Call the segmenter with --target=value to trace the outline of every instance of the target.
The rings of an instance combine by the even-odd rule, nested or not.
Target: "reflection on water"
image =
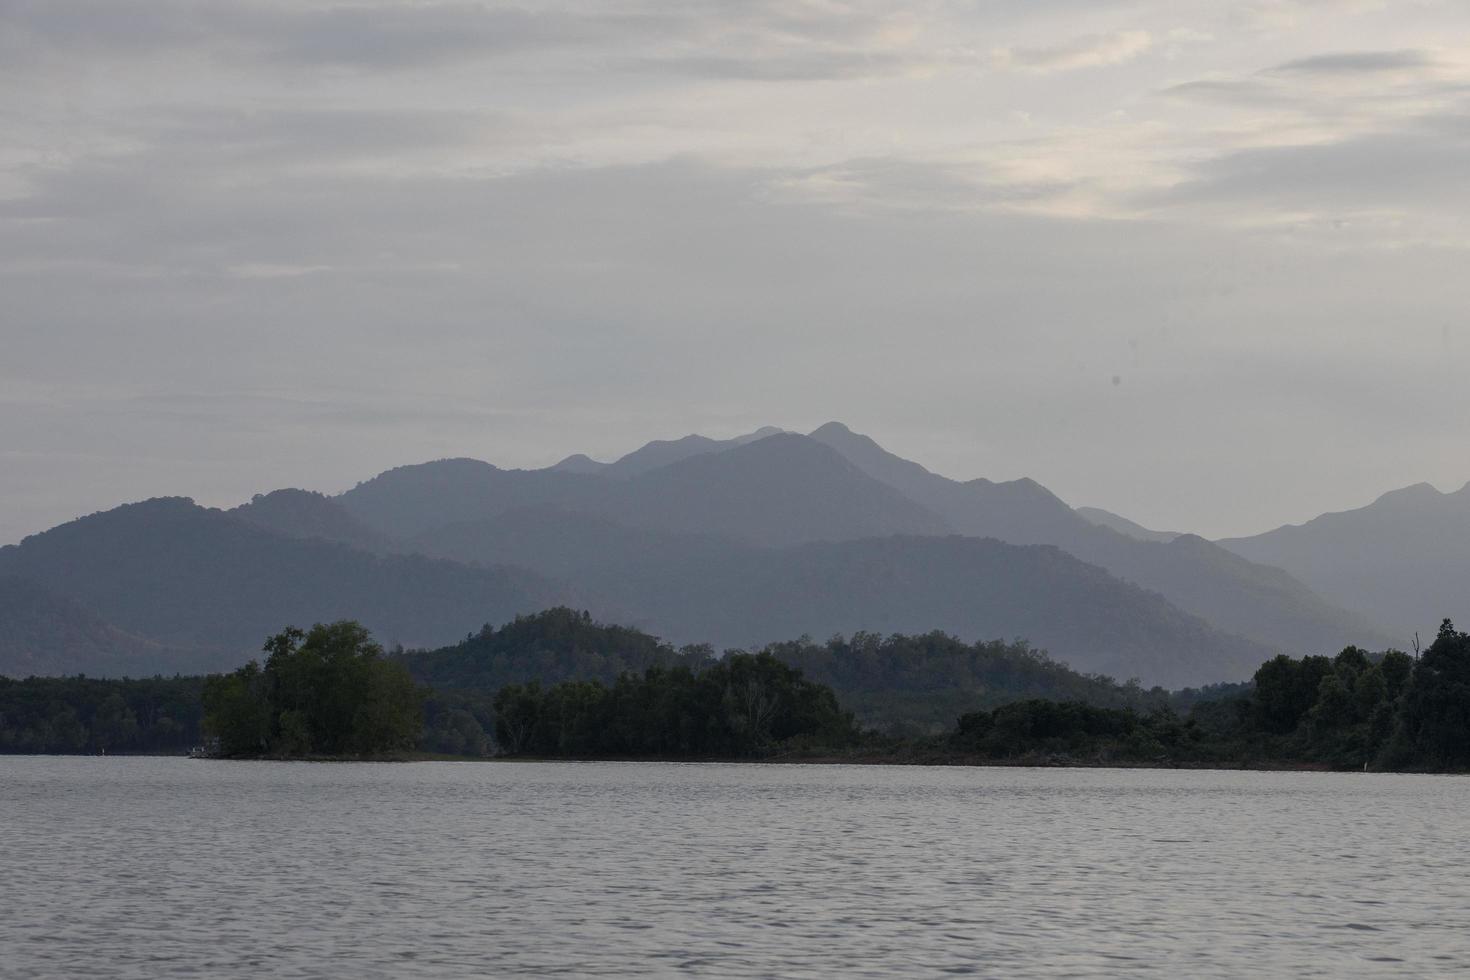
[[[968,973],[1012,977],[1077,975],[1242,976],[1453,975],[1470,970],[1470,778],[1151,771],[634,764],[264,764],[158,759],[0,758],[0,975],[8,977],[459,977],[477,975],[917,976]]]

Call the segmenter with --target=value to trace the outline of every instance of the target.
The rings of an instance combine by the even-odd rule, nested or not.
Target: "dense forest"
[[[1228,685],[1204,691],[1189,689],[1175,693],[1079,672],[1021,641],[963,642],[940,631],[914,636],[860,633],[819,643],[807,638],[772,644],[759,651],[802,671],[808,679],[832,688],[845,708],[853,711],[860,724],[893,735],[934,734],[950,728],[958,715],[1022,699],[1076,700],[1104,706],[1147,708],[1167,705],[1184,711],[1202,697],[1215,697],[1240,690],[1244,685]],[[437,650],[399,654],[417,682],[433,689],[431,728],[438,724],[440,712],[466,711],[488,722],[494,717],[487,698],[505,685],[537,682],[546,686],[569,680],[595,681],[612,686],[625,672],[639,675],[651,668],[686,667],[698,671],[716,660],[714,649],[704,644],[675,648],[640,630],[600,623],[584,612],[560,608],[518,618],[499,628],[488,626],[456,645]]]
[[[1445,620],[1434,642],[1417,658],[1393,650],[1376,657],[1353,646],[1335,656],[1277,657],[1260,667],[1246,693],[1198,703],[1184,717],[1166,708],[1143,712],[1070,702],[1023,701],[960,717],[954,735],[907,748],[942,755],[958,753],[996,760],[1129,761],[1179,764],[1317,766],[1324,768],[1425,771],[1462,771],[1470,769],[1470,637]]]
[[[643,675],[625,674],[609,687],[595,681],[567,681],[544,689],[537,683],[503,687],[494,698],[496,741],[506,754],[588,757],[753,757],[802,746],[841,748],[854,743],[859,734],[850,714],[841,710],[834,692],[767,654],[734,654],[696,670],[686,666],[649,668]]]
[[[129,680],[104,680],[82,677],[11,679],[0,677],[0,753],[181,753],[200,742],[203,711],[202,696],[205,680],[202,676]]]
[[[584,613],[561,608],[484,631],[444,650],[386,656],[355,622],[286,631],[268,640],[266,660],[224,676],[123,681],[78,678],[0,681],[0,752],[172,752],[213,733],[224,755],[367,755],[412,749],[462,756],[733,758],[827,757],[893,761],[1262,766],[1451,771],[1470,770],[1470,638],[1445,620],[1432,644],[1417,657],[1395,651],[1375,654],[1350,646],[1335,656],[1275,657],[1258,668],[1251,684],[1171,693],[1074,673],[1021,643],[966,644],[940,634],[791,641],[751,654],[735,651],[717,659],[708,647],[672,648],[639,631],[596,623]],[[937,728],[928,723],[954,704],[966,706]]]

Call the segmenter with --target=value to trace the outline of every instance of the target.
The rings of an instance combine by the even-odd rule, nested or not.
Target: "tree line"
[[[758,757],[798,746],[842,747],[852,743],[859,735],[851,714],[842,710],[832,689],[805,679],[800,671],[764,653],[756,655],[736,653],[696,670],[686,665],[650,668],[641,675],[623,673],[611,686],[595,681],[569,681],[543,688],[538,682],[503,687],[494,698],[496,742],[506,754],[585,757]]]
[[[0,679],[0,752],[173,752],[211,736],[222,754],[242,756],[370,756],[415,749],[461,756],[755,758],[804,753],[935,761],[1043,761],[1223,765],[1310,765],[1337,769],[1470,770],[1470,638],[1446,620],[1422,656],[1347,648],[1335,656],[1277,657],[1260,666],[1250,684],[1174,693],[1080,675],[1017,643],[966,644],[942,634],[801,641],[716,658],[707,646],[674,650],[635,630],[597,625],[584,613],[554,610],[467,638],[466,645],[430,654],[385,655],[360,624],[346,622],[287,630],[267,640],[264,660],[225,675],[114,681],[79,678]],[[894,699],[950,691],[940,702],[987,705],[963,712],[940,730],[864,725],[851,706],[886,685]],[[424,673],[468,686],[425,687]],[[574,677],[579,664],[593,676]]]
[[[1260,666],[1245,693],[1198,703],[1184,716],[1164,706],[1146,711],[1101,707],[1078,702],[1022,701],[959,717],[955,732],[934,749],[1000,760],[1020,758],[1228,765],[1315,765],[1323,768],[1424,771],[1470,771],[1470,637],[1445,620],[1432,644],[1417,658],[1395,650],[1377,656],[1352,646],[1335,656],[1277,657]]]
[[[0,677],[0,752],[65,754],[86,753],[180,753],[200,742],[203,713],[202,692],[206,680],[200,676],[127,680],[105,680],[80,677],[37,677],[20,680]]]

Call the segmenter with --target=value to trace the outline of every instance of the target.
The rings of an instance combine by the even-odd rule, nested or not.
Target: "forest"
[[[367,756],[414,752],[470,757],[847,759],[896,762],[1279,767],[1421,771],[1470,771],[1470,638],[1446,619],[1432,643],[1416,656],[1348,647],[1335,656],[1275,657],[1259,667],[1250,683],[1171,693],[1076,673],[1022,644],[961,642],[941,634],[800,640],[718,657],[707,647],[671,648],[638,630],[598,624],[584,613],[562,609],[517,619],[438,652],[385,654],[355,622],[286,630],[266,641],[266,659],[225,675],[127,680],[68,678],[0,679],[0,752],[181,752],[210,735],[225,756]],[[966,706],[938,726],[929,721],[954,704]]]

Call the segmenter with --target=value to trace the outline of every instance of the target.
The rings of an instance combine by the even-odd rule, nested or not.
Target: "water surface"
[[[0,977],[461,977],[482,975],[888,977],[941,976],[1443,976],[1470,975],[1470,779],[1389,775],[1100,770],[564,763],[280,764],[137,758],[0,757]]]

